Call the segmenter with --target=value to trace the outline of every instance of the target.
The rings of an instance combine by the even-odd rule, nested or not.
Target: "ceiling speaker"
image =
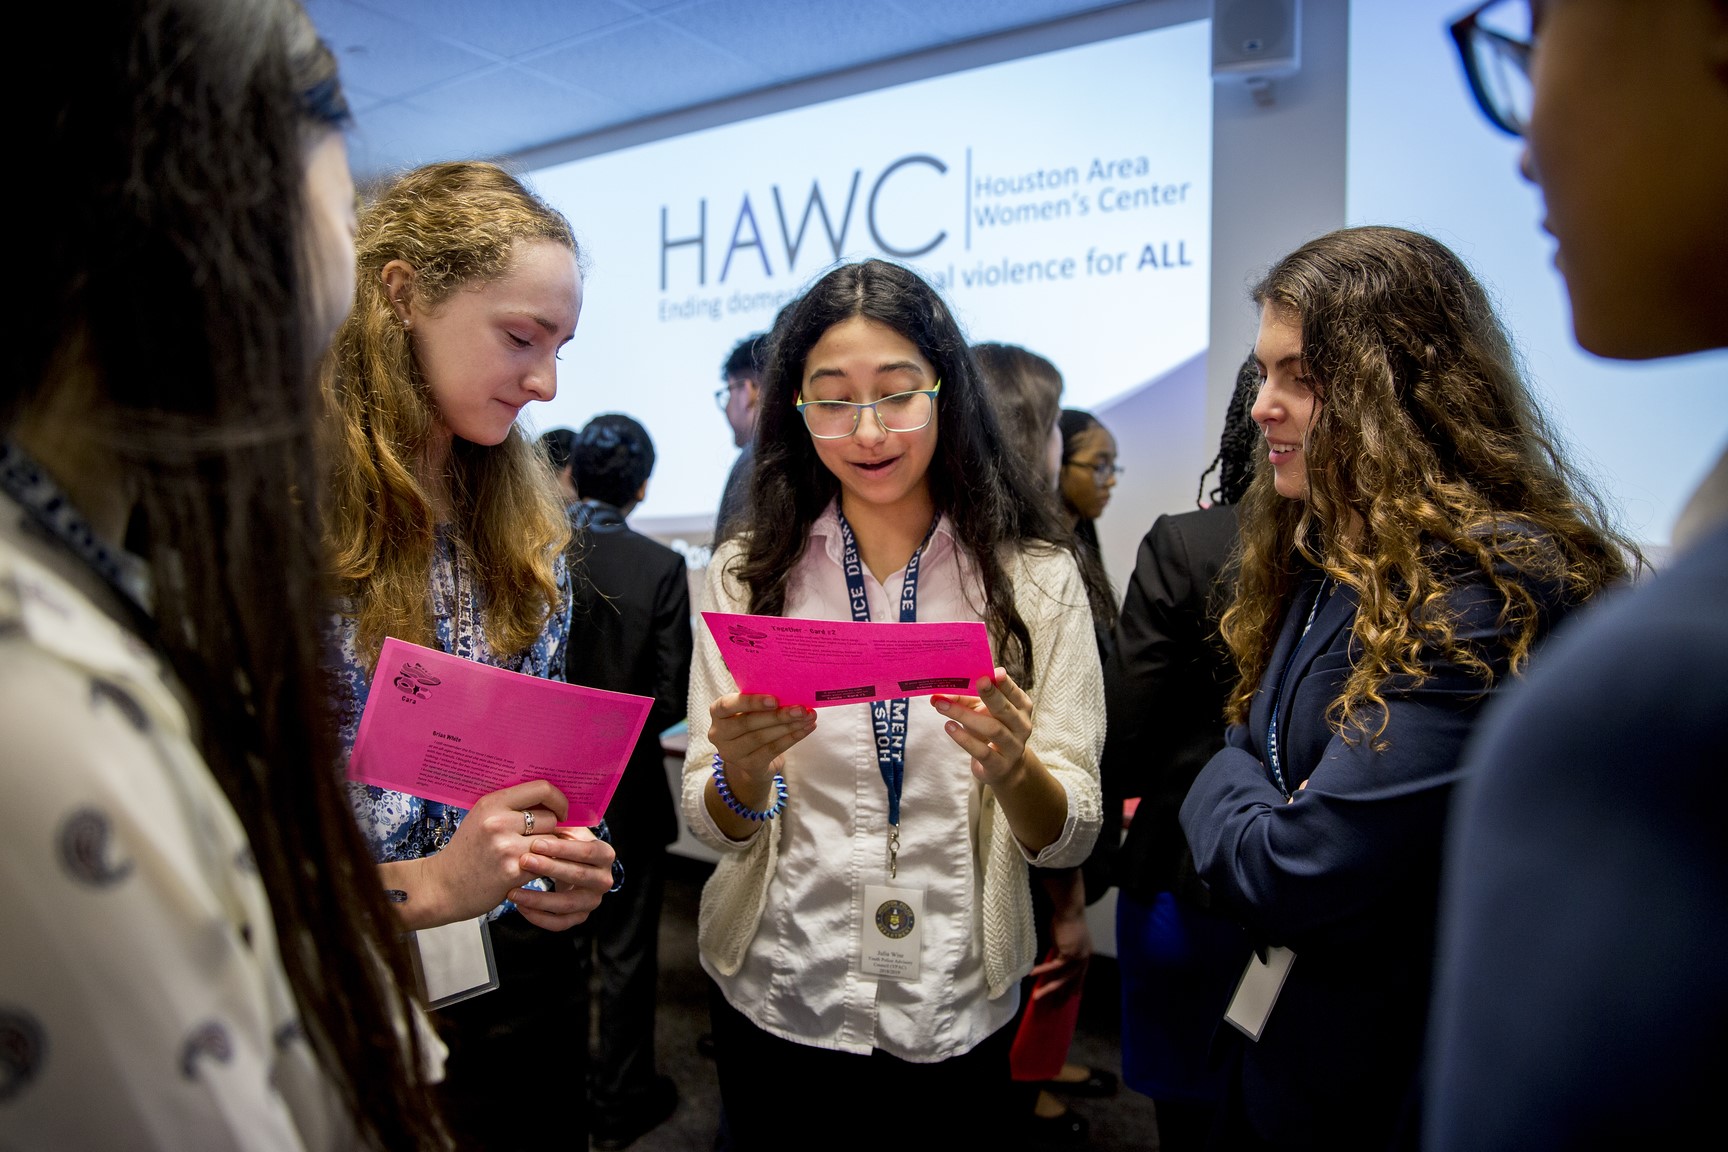
[[[1300,0],[1214,0],[1212,20],[1213,37],[1212,74],[1216,78],[1262,79],[1289,75],[1298,71],[1300,64]]]

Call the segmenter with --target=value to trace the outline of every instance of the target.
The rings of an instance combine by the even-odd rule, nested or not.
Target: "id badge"
[[[417,985],[429,1008],[438,1009],[496,989],[499,982],[486,918],[478,917],[409,933],[410,953]]]
[[[1267,959],[1263,963],[1257,955],[1252,955],[1223,1017],[1252,1040],[1257,1041],[1271,1013],[1295,957],[1290,949],[1282,947],[1267,948]]]
[[[913,982],[920,980],[920,964],[924,890],[882,885],[866,885],[864,891],[864,920],[862,930],[861,973],[879,978]]]

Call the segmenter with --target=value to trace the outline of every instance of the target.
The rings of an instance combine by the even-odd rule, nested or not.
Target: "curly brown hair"
[[[396,178],[360,215],[357,237],[356,303],[338,334],[325,373],[331,411],[329,545],[337,590],[357,618],[360,650],[374,657],[386,635],[429,645],[433,634],[429,590],[436,526],[432,503],[419,468],[437,420],[427,387],[381,276],[386,263],[402,259],[415,271],[411,290],[422,304],[435,307],[459,290],[506,276],[523,241],[550,240],[580,256],[569,222],[501,167],[484,162],[447,162],[424,166]],[[453,441],[448,465],[454,534],[487,579],[484,608],[489,640],[500,653],[519,652],[535,639],[558,602],[554,563],[570,536],[554,476],[541,451],[519,427],[496,447]]]
[[[1357,595],[1352,673],[1330,711],[1332,725],[1347,738],[1378,738],[1385,728],[1384,686],[1394,678],[1421,682],[1423,649],[1438,651],[1478,675],[1486,692],[1495,673],[1483,656],[1458,644],[1444,600],[1461,579],[1483,574],[1503,601],[1502,616],[1514,633],[1507,669],[1521,671],[1543,627],[1533,586],[1555,587],[1567,603],[1580,603],[1627,576],[1640,553],[1616,531],[1599,497],[1561,455],[1556,435],[1524,382],[1517,354],[1486,293],[1456,254],[1426,235],[1390,227],[1357,227],[1322,235],[1279,261],[1251,293],[1256,303],[1299,319],[1306,370],[1317,380],[1315,416],[1304,442],[1307,499],[1282,499],[1263,463],[1244,497],[1237,592],[1220,625],[1240,672],[1226,714],[1234,724],[1245,721],[1303,565],[1317,566]]]

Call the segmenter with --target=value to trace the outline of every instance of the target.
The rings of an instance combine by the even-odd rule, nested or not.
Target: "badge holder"
[[[499,983],[487,920],[484,916],[409,933],[407,939],[417,988],[429,1008],[440,1009],[496,989]]]
[[[921,973],[921,949],[924,890],[884,885],[866,885],[864,889],[864,920],[860,970],[864,975],[908,982],[919,981]]]
[[[1264,960],[1257,955],[1252,955],[1224,1015],[1225,1020],[1242,1032],[1251,1040],[1258,1041],[1295,958],[1294,952],[1284,947],[1269,947]]]

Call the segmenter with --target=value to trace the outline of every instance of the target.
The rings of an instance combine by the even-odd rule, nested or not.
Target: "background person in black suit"
[[[1160,1152],[1182,1152],[1203,1147],[1223,1092],[1223,1079],[1208,1055],[1212,1038],[1250,948],[1234,920],[1214,910],[1194,868],[1176,813],[1197,773],[1224,744],[1224,709],[1235,676],[1217,623],[1231,596],[1226,568],[1238,536],[1238,505],[1252,479],[1262,440],[1249,412],[1259,385],[1259,371],[1251,355],[1239,371],[1216,458],[1201,477],[1197,506],[1208,474],[1219,471],[1211,504],[1157,518],[1142,540],[1105,665],[1107,736],[1101,767],[1106,797],[1140,798],[1115,864],[1117,952],[1122,979],[1122,1076],[1132,1088],[1155,1099]]]
[[[749,480],[753,465],[753,441],[768,333],[760,332],[743,338],[732,348],[723,364],[721,374],[724,386],[715,392],[715,400],[728,422],[740,452],[728,474],[717,513],[712,545],[716,546],[742,528],[748,513]]]
[[[1429,996],[1444,823],[1465,740],[1492,688],[1523,668],[1535,647],[1564,612],[1626,575],[1621,546],[1557,452],[1485,291],[1453,253],[1430,238],[1398,228],[1349,228],[1314,239],[1280,261],[1252,293],[1262,312],[1255,354],[1263,379],[1253,410],[1268,452],[1243,502],[1236,593],[1220,624],[1238,665],[1225,746],[1201,770],[1178,813],[1198,870],[1218,905],[1240,919],[1255,947],[1294,959],[1256,1040],[1221,1029],[1232,1045],[1219,1146],[1345,1149],[1414,1146],[1419,1065]]]
[[[1722,458],[1673,529],[1674,561],[1643,586],[1592,609],[1553,642],[1530,677],[1491,709],[1470,755],[1471,781],[1460,789],[1448,857],[1425,1138],[1431,1149],[1677,1148],[1720,1126],[1721,1051],[1728,1014],[1722,959],[1728,952],[1728,842],[1720,823],[1728,798],[1722,726],[1728,707],[1728,457]],[[1477,21],[1460,21],[1459,44],[1529,73],[1529,86],[1477,87],[1479,103],[1496,123],[1527,138],[1522,169],[1540,187],[1580,346],[1597,355],[1638,361],[1728,347],[1728,4],[1718,0],[1653,0],[1635,5],[1569,0],[1544,4],[1534,29],[1523,1],[1492,6],[1523,21],[1535,44],[1483,36]]]
[[[685,716],[692,642],[686,563],[679,553],[627,527],[626,517],[644,497],[654,461],[653,443],[639,422],[623,414],[598,415],[569,440],[567,467],[578,501],[571,506],[574,602],[565,674],[570,683],[654,697],[655,703],[605,816],[616,852],[627,868],[627,881],[576,934],[580,989],[587,989],[591,954],[599,969],[599,1049],[591,1066],[592,1134],[595,1149],[621,1149],[672,1114],[678,1097],[672,1081],[655,1070],[654,1037],[658,966],[657,937],[664,886],[664,849],[677,838],[677,815],[670,793],[659,736]],[[555,467],[560,463],[557,430],[543,437]]]

